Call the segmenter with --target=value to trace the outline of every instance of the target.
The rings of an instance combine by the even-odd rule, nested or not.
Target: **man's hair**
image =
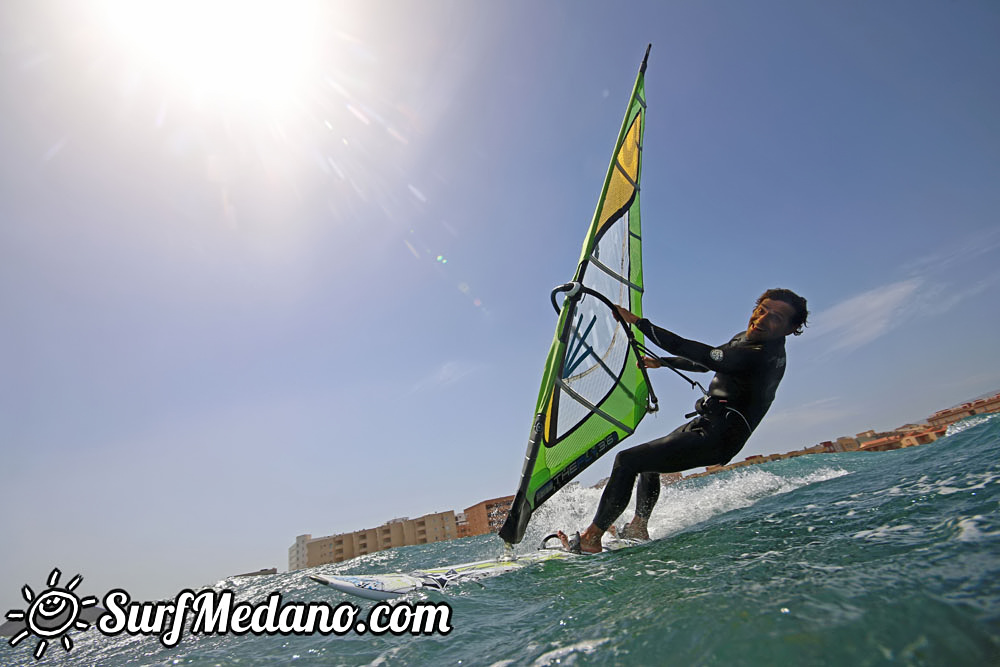
[[[765,291],[757,300],[755,304],[759,306],[763,300],[767,299],[778,300],[782,301],[790,305],[795,309],[795,313],[790,323],[793,329],[792,333],[795,335],[801,335],[807,323],[808,312],[806,299],[802,297],[790,290],[782,288],[776,288]]]

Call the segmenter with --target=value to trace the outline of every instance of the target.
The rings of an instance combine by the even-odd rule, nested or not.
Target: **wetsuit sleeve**
[[[751,368],[762,361],[761,349],[756,346],[741,348],[723,346],[724,349],[714,348],[703,343],[683,338],[667,330],[652,324],[646,318],[637,320],[635,326],[646,336],[648,340],[666,351],[700,365],[714,372],[731,373],[740,372]]]
[[[677,370],[692,372],[709,372],[710,369],[702,365],[681,357],[660,357],[659,359],[664,365]]]

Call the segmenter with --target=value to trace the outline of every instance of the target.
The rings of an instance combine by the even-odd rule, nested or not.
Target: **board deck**
[[[580,556],[558,548],[542,548],[534,552],[520,555],[513,559],[504,557],[405,573],[395,573],[360,575],[336,575],[308,574],[309,578],[316,582],[333,588],[339,591],[367,599],[383,601],[402,596],[421,589],[442,591],[455,584],[492,577],[546,561],[576,558]],[[617,550],[638,544],[636,540],[610,539],[603,544],[606,550]]]

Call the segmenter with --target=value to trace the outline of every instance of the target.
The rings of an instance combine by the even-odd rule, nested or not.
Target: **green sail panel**
[[[646,105],[644,86],[647,49],[623,121],[593,219],[587,233],[573,281],[553,291],[553,302],[559,311],[556,333],[548,355],[530,435],[520,484],[507,519],[498,534],[510,545],[521,541],[531,515],[539,505],[622,440],[632,434],[646,413],[656,409],[655,397],[650,390],[645,370],[637,365],[643,334],[619,321],[612,306],[621,305],[641,317],[643,287],[639,193]],[[556,292],[565,292],[561,308],[556,301]]]

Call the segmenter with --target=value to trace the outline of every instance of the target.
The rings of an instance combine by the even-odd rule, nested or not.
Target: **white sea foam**
[[[761,468],[748,468],[733,472],[664,486],[649,523],[650,536],[655,539],[670,535],[729,511],[750,506],[764,498],[792,491],[807,485],[847,475],[847,471],[837,468],[823,468],[801,476],[785,477]],[[523,544],[528,549],[534,549],[542,538],[558,529],[571,532],[589,525],[603,490],[571,483],[550,499],[534,514]],[[634,495],[618,523],[629,520],[634,513],[635,501]]]
[[[914,526],[910,524],[900,524],[898,525],[883,525],[873,529],[859,531],[851,536],[854,538],[867,540],[884,541],[902,533],[908,533],[914,530]]]
[[[968,429],[994,420],[1000,418],[1000,413],[987,413],[966,418],[958,422],[949,425],[946,431],[946,437],[955,435]]]
[[[962,542],[977,542],[1000,535],[1000,530],[989,530],[985,527],[989,525],[989,518],[980,515],[959,519],[956,525],[958,532],[956,539]]]
[[[537,667],[543,667],[549,665],[560,664],[574,654],[579,653],[591,653],[600,646],[609,641],[606,637],[602,639],[583,641],[549,651],[538,657],[533,664]]]
[[[963,492],[971,492],[984,489],[990,484],[1000,483],[1000,473],[992,471],[978,471],[950,475],[941,479],[933,479],[925,474],[913,481],[904,480],[897,484],[877,492],[876,495],[884,495],[892,497],[905,496],[922,496],[941,495],[945,496]]]

